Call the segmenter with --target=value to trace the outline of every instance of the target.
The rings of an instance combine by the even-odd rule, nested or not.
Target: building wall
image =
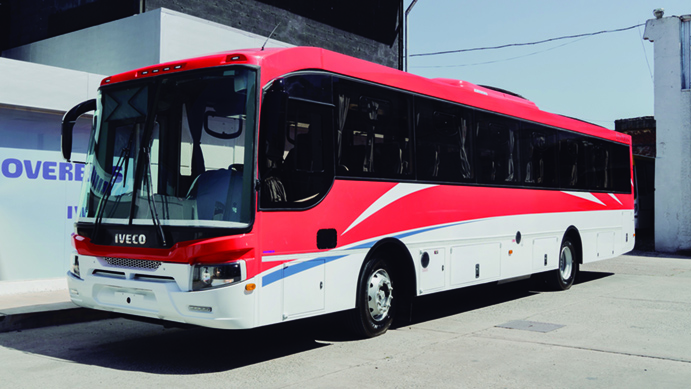
[[[654,92],[655,96],[654,113],[657,125],[656,134],[655,187],[655,249],[659,251],[672,252],[691,250],[691,89],[683,89],[682,60],[681,56],[682,38],[681,32],[682,22],[679,17],[666,17],[658,19],[649,20],[646,25],[644,38],[654,43]],[[686,37],[685,45],[689,44],[690,37]]]
[[[24,45],[119,19],[140,13],[142,0],[4,0],[0,2],[0,51]]]
[[[95,97],[97,87],[104,76],[0,58],[0,121],[0,220],[4,220],[0,227],[0,293],[2,293],[2,282],[35,279],[64,277],[68,264],[68,258],[72,248],[69,240],[76,214],[72,212],[76,206],[83,177],[82,172],[83,165],[64,162],[60,150],[60,124],[63,113],[75,103]],[[75,127],[75,156],[80,157],[85,151],[91,126],[89,118],[82,118]],[[40,283],[35,285],[39,290],[49,284]]]
[[[615,131],[627,134],[632,137],[632,149],[634,156],[639,156],[655,158],[656,154],[656,123],[654,117],[650,116],[615,120]]]
[[[395,68],[399,68],[399,51],[396,27],[390,29],[394,38],[386,43],[348,32],[261,2],[249,0],[224,0],[216,1],[184,0],[171,1],[163,0],[147,0],[145,3],[146,11],[151,11],[163,7],[250,32],[266,37],[276,28],[273,38],[297,46],[314,46],[323,48]],[[351,2],[355,8],[361,6],[364,2]],[[364,7],[359,10],[365,14],[368,10]],[[352,23],[357,23],[358,19],[352,19]]]
[[[109,75],[159,63],[193,57],[216,52],[251,47],[259,47],[266,41],[266,37],[177,12],[165,9],[157,9],[152,11],[11,49],[3,51],[2,55],[6,58],[94,73]],[[284,47],[293,46],[273,38],[266,47]]]
[[[632,137],[632,149],[635,167],[637,200],[636,209],[636,249],[647,251],[654,251],[654,225],[655,179],[656,133],[656,122],[653,116],[615,120],[615,131],[627,134]]]
[[[222,51],[254,47],[261,47],[266,41],[266,37],[202,19],[196,17],[165,9],[159,9],[147,13],[160,13],[160,25],[161,32],[159,62],[167,62]],[[265,47],[291,47],[292,45],[272,38]]]
[[[1,56],[8,58],[29,62],[100,74],[110,75],[133,69],[158,63],[159,59],[161,34],[160,17],[160,12],[153,12],[138,15],[32,43],[3,51]]]

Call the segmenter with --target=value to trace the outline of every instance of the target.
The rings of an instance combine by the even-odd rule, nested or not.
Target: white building
[[[655,180],[655,247],[657,251],[672,252],[691,250],[691,15],[663,17],[660,11],[659,18],[647,20],[644,38],[654,43],[654,114],[657,125]]]

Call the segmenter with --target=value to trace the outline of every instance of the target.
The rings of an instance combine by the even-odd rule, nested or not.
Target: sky
[[[517,93],[537,104],[540,109],[580,119],[613,129],[615,119],[653,116],[653,43],[643,39],[645,25],[630,30],[527,46],[427,56],[413,56],[417,54],[539,41],[550,38],[631,27],[653,19],[653,9],[664,8],[666,16],[691,14],[691,0],[581,0],[577,1],[517,0],[418,0],[408,17],[408,71],[429,78],[437,77],[458,79],[481,85],[490,85]],[[405,8],[413,1],[404,0]]]

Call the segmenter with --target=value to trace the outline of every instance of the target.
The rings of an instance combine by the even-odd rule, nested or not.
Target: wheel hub
[[[393,289],[389,275],[385,270],[379,268],[370,278],[368,288],[368,306],[371,317],[376,321],[380,321],[386,318],[391,307],[393,298],[392,291]]]
[[[573,269],[573,256],[571,251],[569,247],[563,247],[560,255],[559,268],[560,273],[563,280],[568,280],[571,276]]]

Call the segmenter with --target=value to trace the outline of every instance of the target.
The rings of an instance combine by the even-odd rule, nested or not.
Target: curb
[[[70,302],[39,305],[25,307],[6,309],[0,312],[0,333],[33,329],[51,326],[86,322],[106,319],[114,317],[112,313],[79,307]]]

